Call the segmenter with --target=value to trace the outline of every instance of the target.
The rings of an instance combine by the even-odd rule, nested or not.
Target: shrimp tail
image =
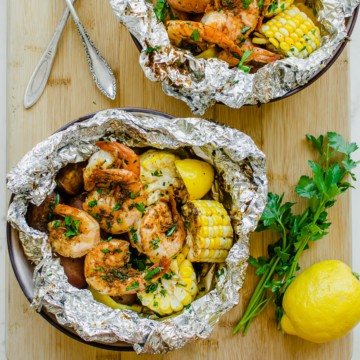
[[[99,148],[110,153],[114,155],[114,157],[121,163],[114,166],[120,169],[120,167],[126,170],[133,172],[136,176],[140,176],[140,161],[138,156],[133,150],[126,146],[122,144],[116,142],[102,141],[97,141],[96,144]]]

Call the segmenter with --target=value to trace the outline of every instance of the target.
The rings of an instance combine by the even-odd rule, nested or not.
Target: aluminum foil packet
[[[194,114],[203,115],[208,108],[219,102],[233,108],[239,108],[245,105],[254,105],[260,103],[265,103],[285,95],[292,90],[305,84],[321,70],[347,35],[345,24],[345,18],[351,15],[360,0],[317,0],[313,1],[321,27],[322,42],[321,47],[305,59],[298,59],[294,57],[279,60],[265,66],[253,74],[247,74],[243,71],[236,68],[231,68],[224,62],[217,59],[198,59],[189,51],[179,49],[171,45],[165,26],[157,20],[151,1],[143,0],[109,0],[115,14],[120,21],[138,41],[142,47],[140,58],[140,64],[146,76],[152,81],[162,82],[163,91],[167,94],[185,102]],[[155,52],[148,53],[147,48],[159,49]]]
[[[221,316],[239,302],[239,293],[244,281],[249,253],[249,235],[256,227],[267,201],[267,182],[264,155],[249,137],[237,130],[199,118],[169,118],[150,112],[129,112],[121,110],[106,110],[96,114],[90,119],[75,123],[66,129],[56,133],[32,149],[7,175],[7,187],[15,195],[8,211],[8,220],[14,228],[18,230],[25,253],[30,261],[35,264],[33,306],[39,310],[43,308],[55,315],[59,324],[73,328],[83,340],[105,343],[127,342],[132,345],[137,353],[162,353],[180,348],[190,341],[208,337]],[[47,234],[29,227],[26,221],[27,207],[29,203],[40,205],[48,194],[56,188],[55,177],[61,168],[70,163],[85,161],[98,149],[94,143],[101,138],[118,141],[131,147],[148,147],[177,150],[185,148],[196,156],[210,162],[216,170],[218,187],[213,187],[213,197],[221,201],[231,214],[235,240],[226,260],[225,270],[218,279],[216,287],[206,295],[192,302],[190,307],[174,317],[162,320],[153,320],[129,310],[114,310],[94,300],[89,290],[80,290],[70,285],[59,261],[52,253]]]

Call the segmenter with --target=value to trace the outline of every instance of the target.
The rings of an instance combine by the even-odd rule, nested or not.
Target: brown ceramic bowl
[[[31,304],[33,297],[33,275],[34,267],[26,257],[21,244],[19,240],[18,231],[13,229],[8,222],[7,227],[7,242],[10,261],[17,280],[24,294]],[[133,349],[128,343],[120,342],[110,344],[98,342],[87,342],[80,338],[72,328],[65,326],[59,324],[54,315],[44,310],[41,310],[40,315],[52,325],[65,334],[78,341],[92,346],[109,350],[122,351],[133,351]],[[133,112],[149,114],[160,115],[170,119],[174,117],[167,114],[151,110],[136,108],[122,108],[118,110],[124,110],[129,112]],[[84,121],[94,116],[95,112],[70,122],[56,131],[59,132],[66,129],[73,124]],[[13,197],[9,200],[12,201]]]

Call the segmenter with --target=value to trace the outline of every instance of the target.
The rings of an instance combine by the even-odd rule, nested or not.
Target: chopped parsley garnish
[[[147,53],[151,53],[155,51],[158,51],[160,48],[160,46],[155,46],[157,47],[148,47],[146,50]]]
[[[157,290],[159,283],[153,283],[146,288],[146,293],[153,293]]]
[[[56,220],[54,224],[55,227],[60,227],[61,225],[60,221],[58,220]]]
[[[106,281],[107,280],[109,279],[109,276],[103,276],[102,279]]]
[[[144,214],[146,210],[145,209],[145,205],[146,204],[142,203],[137,204],[136,202],[135,206],[137,210],[143,214]]]
[[[109,237],[104,241],[109,242],[114,238],[111,236]]]
[[[148,270],[146,275],[144,276],[145,280],[149,280],[153,278],[153,277],[161,272],[163,268],[162,267],[158,267],[152,270]]]
[[[243,33],[241,34],[244,34],[249,30],[252,28],[249,26],[242,28],[241,32]]]
[[[123,220],[118,218],[117,221],[118,225],[119,224],[123,223]]]
[[[225,271],[223,267],[222,269],[219,270],[215,275],[217,278],[223,275]]]
[[[174,273],[172,272],[168,273],[166,273],[161,277],[166,280],[171,280],[174,275]]]
[[[118,249],[114,250],[118,253],[122,253],[124,251],[120,249]]]
[[[111,251],[107,249],[102,249],[101,251],[105,254],[109,253]]]
[[[190,222],[185,221],[187,222],[184,223],[186,228],[188,229],[190,226],[191,225]]]
[[[126,291],[133,290],[139,288],[139,284],[138,282],[134,282],[132,285],[127,288],[126,287]]]
[[[102,267],[98,267],[100,268],[93,268],[94,271],[99,271],[104,272],[104,268]]]
[[[88,202],[89,207],[92,208],[96,206],[97,206],[97,201],[95,198],[95,200]]]
[[[103,192],[103,189],[96,189],[96,191],[100,196]]]
[[[158,306],[158,302],[156,301],[154,301],[153,304],[153,306],[157,307]]]
[[[167,235],[165,236],[170,236],[176,231],[177,227],[178,226],[174,225],[165,233]]]
[[[154,4],[154,12],[158,20],[162,22],[165,20],[166,16],[166,9],[168,6],[166,0],[158,0],[156,4],[155,6]]]
[[[251,69],[250,67],[243,65],[245,62],[250,56],[253,52],[255,50],[248,50],[243,53],[242,57],[238,66],[238,70],[239,69],[245,72],[245,73],[249,73]]]
[[[191,305],[192,304],[189,304],[183,307],[186,309],[189,309]]]
[[[55,198],[54,206],[55,204],[55,206],[59,204],[59,193],[56,193]]]
[[[157,245],[160,241],[160,239],[153,239],[151,243],[153,246],[153,250],[157,250],[159,247],[159,245]]]
[[[129,276],[120,272],[121,271],[114,270],[112,270],[110,271],[111,275],[112,275],[117,278],[124,280],[129,278]]]
[[[271,12],[275,13],[278,7],[277,4],[273,3],[269,5],[268,9],[268,13],[272,13]]]
[[[161,292],[160,293],[164,296],[166,295],[166,291],[167,290],[163,289],[159,291]]]
[[[138,240],[137,230],[135,228],[131,228],[130,231],[131,237],[131,241],[132,239],[135,244],[136,244]]]
[[[116,205],[112,210],[113,212],[119,210],[121,208],[122,204],[116,204]]]
[[[140,194],[140,192],[136,193],[135,194],[132,190],[130,193],[130,198],[132,199],[136,199]]]
[[[150,174],[153,176],[160,177],[163,175],[161,170],[156,170]]]
[[[65,236],[71,238],[80,234],[82,233],[79,231],[79,227],[81,223],[80,220],[74,220],[72,216],[66,216],[64,220],[65,225],[68,231],[66,232]]]
[[[196,42],[199,41],[200,37],[200,32],[196,29],[195,29],[190,36],[191,39]]]
[[[242,0],[243,7],[245,10],[249,8],[249,5],[255,0]]]

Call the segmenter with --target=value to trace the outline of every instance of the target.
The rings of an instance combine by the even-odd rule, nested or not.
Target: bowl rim
[[[128,352],[135,351],[131,345],[127,346],[115,346],[115,345],[98,342],[85,341],[78,335],[76,333],[69,330],[70,329],[59,324],[56,320],[54,316],[52,316],[46,311],[43,308],[39,313],[44,319],[61,332],[73,339],[90,346],[107,350]],[[10,223],[7,221],[6,229],[7,247],[9,257],[12,269],[19,285],[23,293],[31,305],[33,299],[32,299],[29,293],[28,293],[20,272],[16,265],[12,243],[17,240],[13,238],[13,232],[18,231],[11,227]],[[127,112],[148,114],[153,115],[159,115],[172,120],[174,116],[160,111],[149,109],[133,107],[127,107],[125,108],[116,108],[116,110],[127,111]],[[77,123],[80,123],[91,118],[101,111],[100,110],[80,117],[67,123],[54,132],[53,134],[60,132]],[[13,193],[10,198],[9,205],[10,205],[14,197]]]
[[[360,7],[359,4],[354,10],[352,15],[346,18],[345,22],[347,32],[347,36],[338,46],[335,50],[331,58],[325,63],[324,67],[320,68],[308,82],[303,85],[298,86],[294,89],[291,90],[282,96],[272,99],[268,103],[276,102],[287,98],[303,90],[311,85],[329,70],[339,57],[342,53],[350,39],[356,23]],[[130,34],[134,43],[140,53],[142,51],[142,47],[140,43],[133,34]],[[256,104],[246,104],[242,106],[257,106],[266,105],[267,103],[258,103]],[[216,104],[226,106],[226,105],[218,101]]]

